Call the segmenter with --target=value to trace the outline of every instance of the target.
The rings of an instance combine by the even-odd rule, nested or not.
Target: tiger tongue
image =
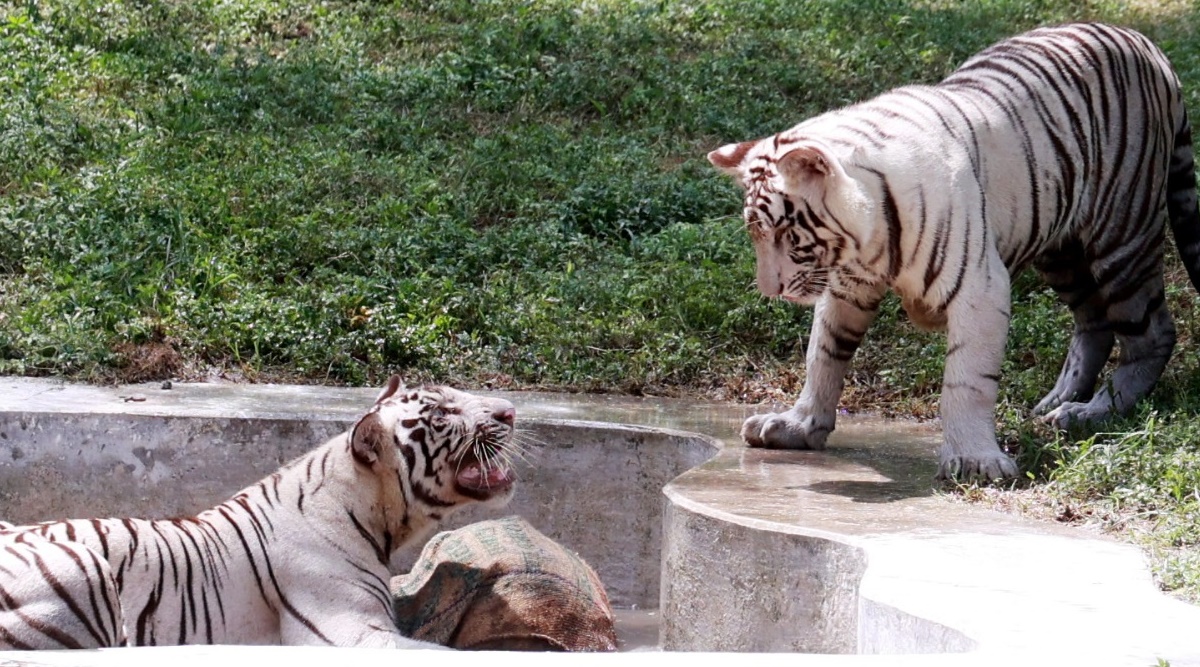
[[[482,488],[500,485],[508,482],[508,471],[502,467],[497,467],[484,469],[480,464],[471,464],[460,470],[457,477],[459,483],[472,488]]]

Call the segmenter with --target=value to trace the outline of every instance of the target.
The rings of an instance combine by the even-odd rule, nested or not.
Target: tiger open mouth
[[[472,452],[468,452],[460,462],[455,477],[455,485],[457,490],[464,495],[479,499],[489,498],[507,491],[513,487],[516,477],[512,469],[503,462],[494,457],[487,457],[491,460],[482,461]]]

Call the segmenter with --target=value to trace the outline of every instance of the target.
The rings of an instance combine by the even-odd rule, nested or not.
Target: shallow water
[[[619,651],[624,652],[656,651],[660,650],[658,645],[660,620],[658,609],[615,609],[614,612],[619,643]]]

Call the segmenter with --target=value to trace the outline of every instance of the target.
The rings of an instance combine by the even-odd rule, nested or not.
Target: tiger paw
[[[942,456],[937,475],[938,480],[958,482],[978,482],[985,483],[1017,477],[1019,471],[1014,461],[1001,452],[997,451],[993,453]]]
[[[1052,391],[1040,400],[1038,404],[1033,408],[1032,413],[1044,418],[1048,413],[1061,405],[1066,399],[1056,391]]]
[[[833,419],[821,420],[814,416],[802,416],[792,411],[781,413],[770,413],[752,416],[745,421],[741,430],[741,436],[748,446],[752,447],[774,449],[824,449],[826,440],[833,427]]]
[[[1063,403],[1041,417],[1042,421],[1060,430],[1066,430],[1073,426],[1101,420],[1109,416],[1112,412],[1106,404],[1093,405],[1094,401],[1089,403],[1069,402]]]

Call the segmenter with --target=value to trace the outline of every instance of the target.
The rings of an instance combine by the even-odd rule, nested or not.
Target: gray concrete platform
[[[930,490],[938,432],[928,425],[844,418],[825,452],[782,452],[746,449],[738,444],[735,431],[752,407],[665,400],[503,393],[517,405],[519,425],[545,444],[527,472],[512,511],[537,517],[533,524],[581,553],[596,567],[619,605],[658,608],[660,639],[666,651],[808,652],[756,654],[755,665],[788,660],[789,664],[1057,664],[1200,665],[1200,609],[1159,594],[1138,549],[1087,532],[1009,516],[943,499]],[[0,377],[0,519],[27,521],[71,510],[69,499],[107,479],[115,514],[146,506],[153,486],[190,478],[202,483],[176,500],[194,511],[226,496],[294,455],[287,442],[304,449],[343,428],[374,399],[375,390],[259,385],[181,384],[166,392],[157,385],[104,388]],[[53,664],[248,662],[299,655],[312,649],[190,648],[0,655],[0,663]],[[488,660],[675,663],[693,658],[670,652],[613,656],[488,656]],[[388,658],[372,651],[343,654],[365,664]],[[617,487],[596,484],[609,477]]]

